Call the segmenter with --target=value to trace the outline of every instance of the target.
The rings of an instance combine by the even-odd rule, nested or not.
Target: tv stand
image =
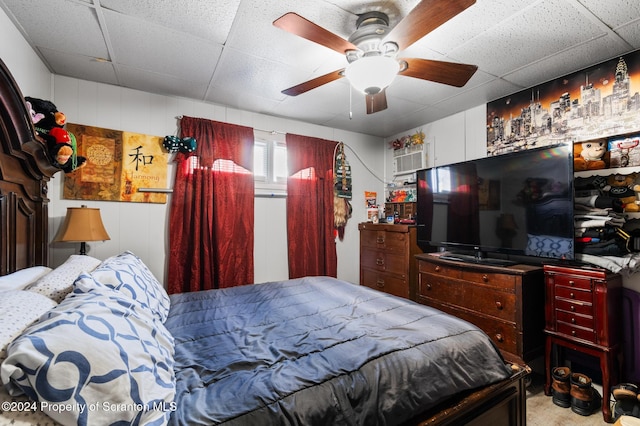
[[[460,255],[456,253],[443,252],[416,255],[419,274],[416,295],[417,302],[433,307],[473,323],[488,334],[507,360],[522,365],[543,354],[544,342],[544,279],[542,267],[512,262],[511,266],[498,266],[477,261],[473,255]],[[484,258],[488,261],[500,260]],[[455,261],[449,260],[452,255]]]

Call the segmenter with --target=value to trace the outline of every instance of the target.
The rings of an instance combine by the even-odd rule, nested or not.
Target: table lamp
[[[86,241],[103,241],[111,239],[105,230],[100,213],[100,209],[96,208],[88,208],[85,204],[80,207],[69,207],[64,221],[56,236],[53,241],[56,242],[81,242],[80,255],[86,255]]]

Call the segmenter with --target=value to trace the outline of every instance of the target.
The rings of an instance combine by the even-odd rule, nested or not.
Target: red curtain
[[[197,144],[195,152],[189,154],[177,153],[176,158],[177,167],[169,219],[169,242],[168,287],[169,293],[177,293],[227,287],[253,283],[254,217],[253,142],[253,129],[246,127],[198,118],[182,117],[180,131],[182,137],[195,137]]]
[[[337,273],[337,261],[333,222],[333,159],[337,142],[316,138],[287,134],[286,139],[289,176],[287,182],[287,218],[289,277],[294,278],[323,275],[336,277]]]

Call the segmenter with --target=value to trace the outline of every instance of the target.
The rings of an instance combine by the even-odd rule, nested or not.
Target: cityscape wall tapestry
[[[496,155],[535,147],[567,143],[572,143],[640,131],[640,50],[629,54],[497,100],[487,104],[487,155]]]
[[[154,203],[167,203],[167,193],[139,192],[138,188],[167,188],[167,166],[168,154],[163,150],[161,137],[68,123],[65,128],[76,136],[78,148],[78,154],[87,158],[86,165],[73,173],[65,175],[63,194],[64,199],[115,201]]]

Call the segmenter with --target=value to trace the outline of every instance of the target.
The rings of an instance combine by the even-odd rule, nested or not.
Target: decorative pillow
[[[119,255],[108,258],[98,267],[91,274],[96,281],[107,286],[122,292],[148,309],[162,322],[166,320],[170,307],[170,301],[167,292],[140,258],[139,258],[129,250]]]
[[[0,362],[6,358],[6,350],[8,345],[43,314],[55,307],[58,304],[45,296],[32,292],[16,290],[0,293]]]
[[[109,289],[97,289],[88,293],[74,292],[36,324],[29,328],[9,346],[7,358],[0,368],[0,377],[10,395],[24,394],[39,402],[39,408],[55,420],[63,424],[166,424],[174,407],[175,386],[173,338],[161,322],[147,320],[153,317],[140,309],[140,305],[116,291]],[[83,274],[78,280],[93,280],[89,275]]]
[[[0,291],[17,290],[23,289],[27,286],[51,271],[53,269],[45,266],[35,266],[20,270],[10,274],[0,277]]]
[[[84,255],[71,255],[64,263],[39,279],[34,283],[24,289],[39,293],[44,295],[59,303],[73,290],[73,284],[81,272],[91,272],[100,264],[100,260],[90,256]]]
[[[555,258],[570,258],[573,253],[573,239],[544,235],[536,235],[528,234],[528,239],[525,251],[525,255],[541,256]]]

